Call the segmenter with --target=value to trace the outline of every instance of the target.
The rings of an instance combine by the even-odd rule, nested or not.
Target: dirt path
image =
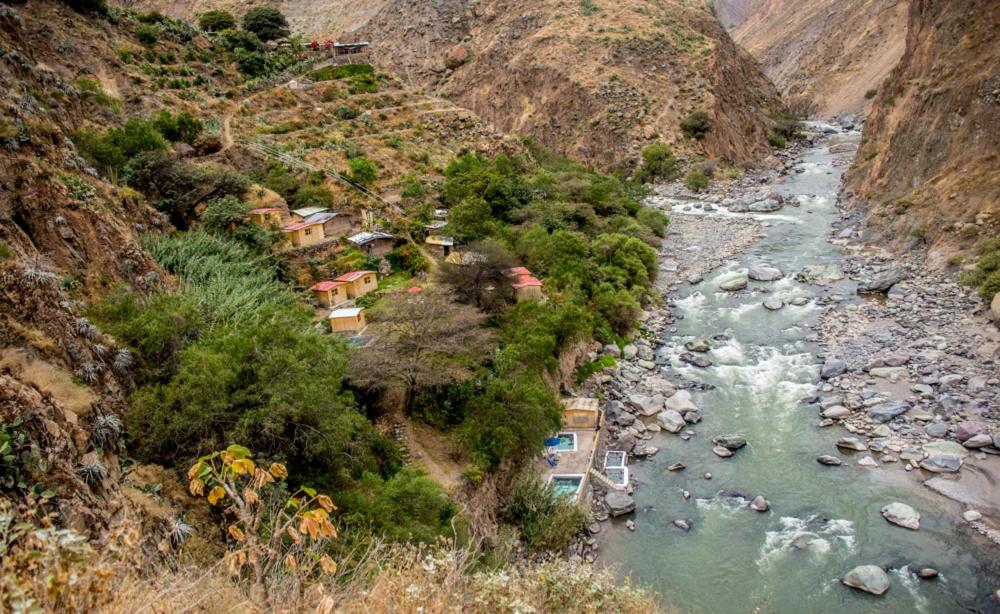
[[[232,113],[228,112],[223,115],[221,125],[222,146],[222,151],[225,151],[232,147],[234,143],[231,128]]]
[[[399,422],[403,425],[403,435],[405,442],[411,453],[413,464],[424,470],[429,476],[440,484],[448,492],[454,492],[460,484],[462,470],[461,466],[450,458],[449,454],[454,448],[453,444],[441,433],[428,426],[416,423],[406,418],[399,418]]]

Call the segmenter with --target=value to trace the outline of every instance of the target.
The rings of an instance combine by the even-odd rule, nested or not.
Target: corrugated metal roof
[[[428,236],[425,241],[427,244],[445,246],[454,246],[454,241],[453,237],[445,236]]]
[[[363,245],[375,240],[382,239],[390,239],[395,238],[391,234],[379,231],[363,231],[365,232],[358,233],[348,238],[348,241],[357,245]]]
[[[325,207],[320,207],[314,206],[312,207],[307,207],[298,209],[292,211],[292,213],[303,218],[306,218],[317,213],[325,212],[329,210],[329,209]]]
[[[315,213],[310,215],[306,217],[306,221],[315,222],[325,222],[338,216],[339,214],[335,212],[329,211],[322,211],[324,212]]]
[[[590,411],[598,411],[599,405],[599,401],[595,398],[575,397],[575,398],[561,399],[562,404],[568,409]]]

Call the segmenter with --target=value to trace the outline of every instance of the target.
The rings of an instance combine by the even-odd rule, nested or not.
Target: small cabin
[[[394,242],[394,238],[391,234],[380,231],[366,231],[350,236],[347,241],[365,252],[371,257],[376,258],[380,258],[386,255],[392,250]]]
[[[282,221],[281,209],[277,207],[264,207],[252,209],[249,213],[252,222],[264,228],[268,228],[272,226],[280,226]]]
[[[425,239],[425,243],[430,246],[435,253],[440,256],[445,258],[450,254],[454,244],[454,239],[449,236],[430,235]]]
[[[515,293],[515,297],[517,301],[528,300],[539,300],[545,297],[542,291],[542,282],[535,277],[526,267],[514,267],[508,272],[513,279],[511,283]]]
[[[563,414],[563,423],[566,428],[579,429],[596,429],[600,428],[601,422],[601,412],[598,399],[592,398],[577,397],[561,400],[564,407]]]
[[[309,288],[315,299],[322,305],[328,307],[333,307],[347,301],[347,293],[344,282],[325,280],[318,283]]]
[[[308,221],[303,221],[290,224],[283,227],[282,230],[293,247],[302,247],[316,244],[326,240],[323,224],[322,222]]]
[[[333,333],[358,333],[364,330],[367,326],[363,308],[354,307],[332,310],[328,317],[331,327]]]
[[[353,271],[337,277],[332,281],[342,283],[346,295],[346,300],[352,300],[365,295],[378,288],[377,276],[374,271],[361,270],[363,271]]]
[[[346,234],[351,230],[352,222],[349,217],[333,211],[324,211],[308,216],[305,221],[314,222],[319,222],[323,224],[324,233],[327,238],[334,238]]]

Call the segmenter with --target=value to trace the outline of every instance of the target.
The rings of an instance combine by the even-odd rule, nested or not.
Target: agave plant
[[[166,521],[166,530],[172,546],[175,548],[180,547],[183,543],[194,531],[193,527],[180,518],[175,517]]]
[[[91,439],[95,447],[102,448],[108,448],[116,446],[120,439],[123,429],[123,424],[119,417],[113,414],[100,414],[94,420],[91,426]]]
[[[28,266],[23,271],[22,278],[28,285],[36,287],[51,286],[58,283],[59,278],[55,273],[48,271],[37,266]]]
[[[104,463],[97,459],[79,464],[76,469],[76,472],[85,483],[92,485],[103,481],[108,475],[108,471]]]
[[[85,362],[75,371],[75,375],[82,381],[88,384],[93,384],[98,380],[100,369],[97,364],[89,362]]]
[[[135,365],[135,359],[132,353],[127,349],[118,349],[113,360],[112,367],[116,372],[125,373]]]
[[[85,317],[77,317],[74,322],[73,327],[76,333],[86,338],[91,339],[99,335],[99,330]]]

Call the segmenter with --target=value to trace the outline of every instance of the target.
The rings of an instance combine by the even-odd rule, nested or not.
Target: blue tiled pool
[[[559,444],[553,447],[553,450],[560,452],[574,451],[577,449],[576,440],[576,435],[573,433],[563,432],[565,433],[560,433],[556,436],[559,440]]]
[[[559,497],[568,497],[575,500],[579,490],[583,479],[583,475],[566,475],[562,476],[559,475],[551,477],[549,483],[552,487],[555,494]]]

